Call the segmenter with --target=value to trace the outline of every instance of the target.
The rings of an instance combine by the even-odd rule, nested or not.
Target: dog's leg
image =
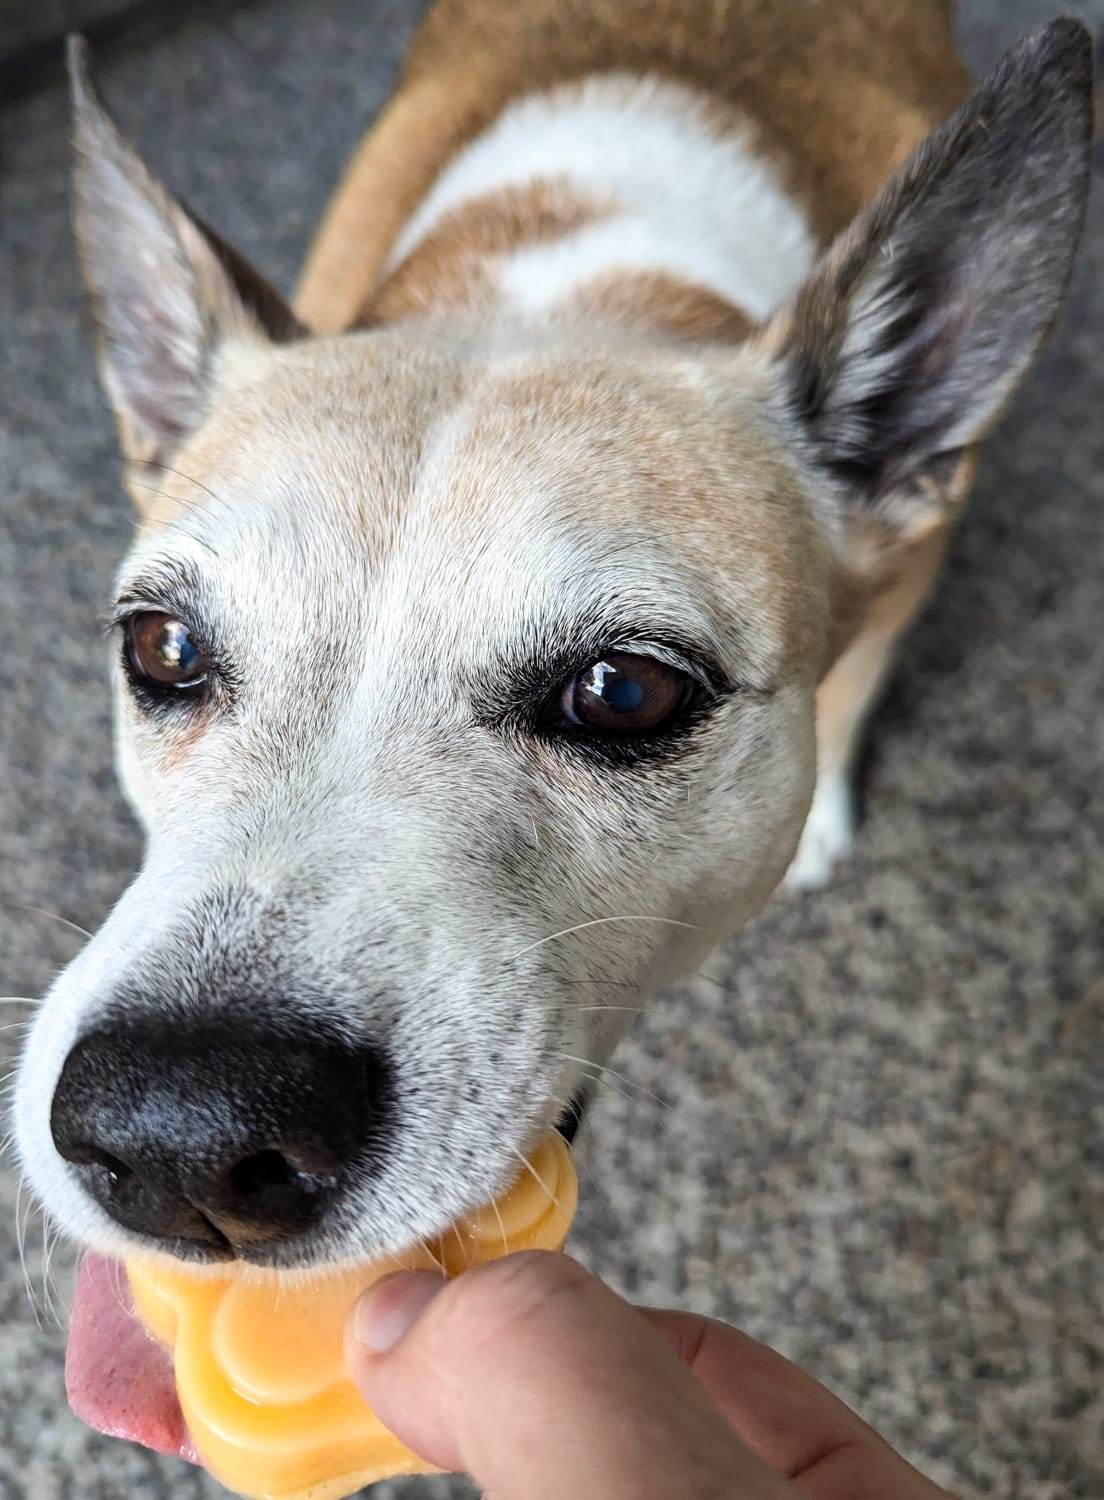
[[[865,625],[824,677],[817,694],[818,775],[814,797],[797,852],[786,876],[786,884],[793,889],[813,889],[827,884],[834,865],[853,851],[855,824],[855,764],[865,723],[892,666],[898,642],[932,591],[950,528],[940,523],[911,546],[893,585],[874,602]]]

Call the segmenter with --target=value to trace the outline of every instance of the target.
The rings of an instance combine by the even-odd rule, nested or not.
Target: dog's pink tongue
[[[119,1263],[88,1253],[80,1263],[69,1325],[65,1372],[68,1399],[73,1412],[91,1427],[111,1436],[132,1440],[154,1450],[196,1461],[185,1427],[176,1392],[171,1357],[144,1329],[133,1312],[125,1271]]]

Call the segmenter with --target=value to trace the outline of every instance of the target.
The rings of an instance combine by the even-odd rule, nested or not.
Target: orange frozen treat
[[[173,1360],[175,1402],[158,1389],[158,1373],[149,1362],[165,1356],[149,1339],[129,1362],[119,1339],[99,1328],[95,1339],[74,1328],[67,1370],[71,1402],[78,1414],[104,1430],[195,1459],[231,1490],[262,1500],[337,1500],[378,1479],[423,1471],[429,1467],[381,1425],[346,1374],[343,1356],[344,1327],[359,1294],[382,1275],[405,1267],[444,1271],[449,1277],[514,1250],[561,1248],[571,1226],[577,1199],[577,1183],[569,1149],[555,1133],[534,1152],[531,1165],[503,1197],[402,1258],[311,1278],[300,1287],[276,1273],[256,1272],[208,1278],[149,1261],[131,1261],[126,1270],[135,1313]],[[90,1399],[89,1392],[114,1385],[111,1401]],[[86,1274],[104,1277],[103,1261]],[[121,1304],[114,1317],[127,1315]]]

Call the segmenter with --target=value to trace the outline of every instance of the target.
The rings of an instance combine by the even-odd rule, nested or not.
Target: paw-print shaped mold
[[[197,1459],[228,1488],[258,1500],[337,1500],[383,1478],[426,1471],[428,1467],[380,1423],[346,1374],[343,1353],[344,1328],[353,1305],[365,1288],[390,1271],[415,1268],[441,1271],[450,1276],[519,1249],[561,1249],[569,1231],[577,1200],[577,1180],[568,1148],[558,1134],[545,1139],[508,1193],[400,1259],[292,1280],[275,1273],[249,1272],[228,1276],[198,1275],[150,1261],[132,1261],[127,1268],[136,1312],[154,1337],[173,1353],[177,1394]]]

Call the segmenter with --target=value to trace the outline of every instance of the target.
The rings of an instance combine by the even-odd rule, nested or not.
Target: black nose
[[[198,1023],[131,1021],[92,1031],[67,1056],[52,1102],[51,1129],[58,1152],[74,1166],[86,1190],[124,1228],[155,1238],[177,1254],[206,1256],[258,1252],[263,1244],[291,1239],[315,1226],[341,1191],[350,1171],[368,1171],[384,1140],[389,1099],[388,1070],[382,1053],[312,1028],[309,1034],[274,1021],[268,1025],[223,1019]]]

